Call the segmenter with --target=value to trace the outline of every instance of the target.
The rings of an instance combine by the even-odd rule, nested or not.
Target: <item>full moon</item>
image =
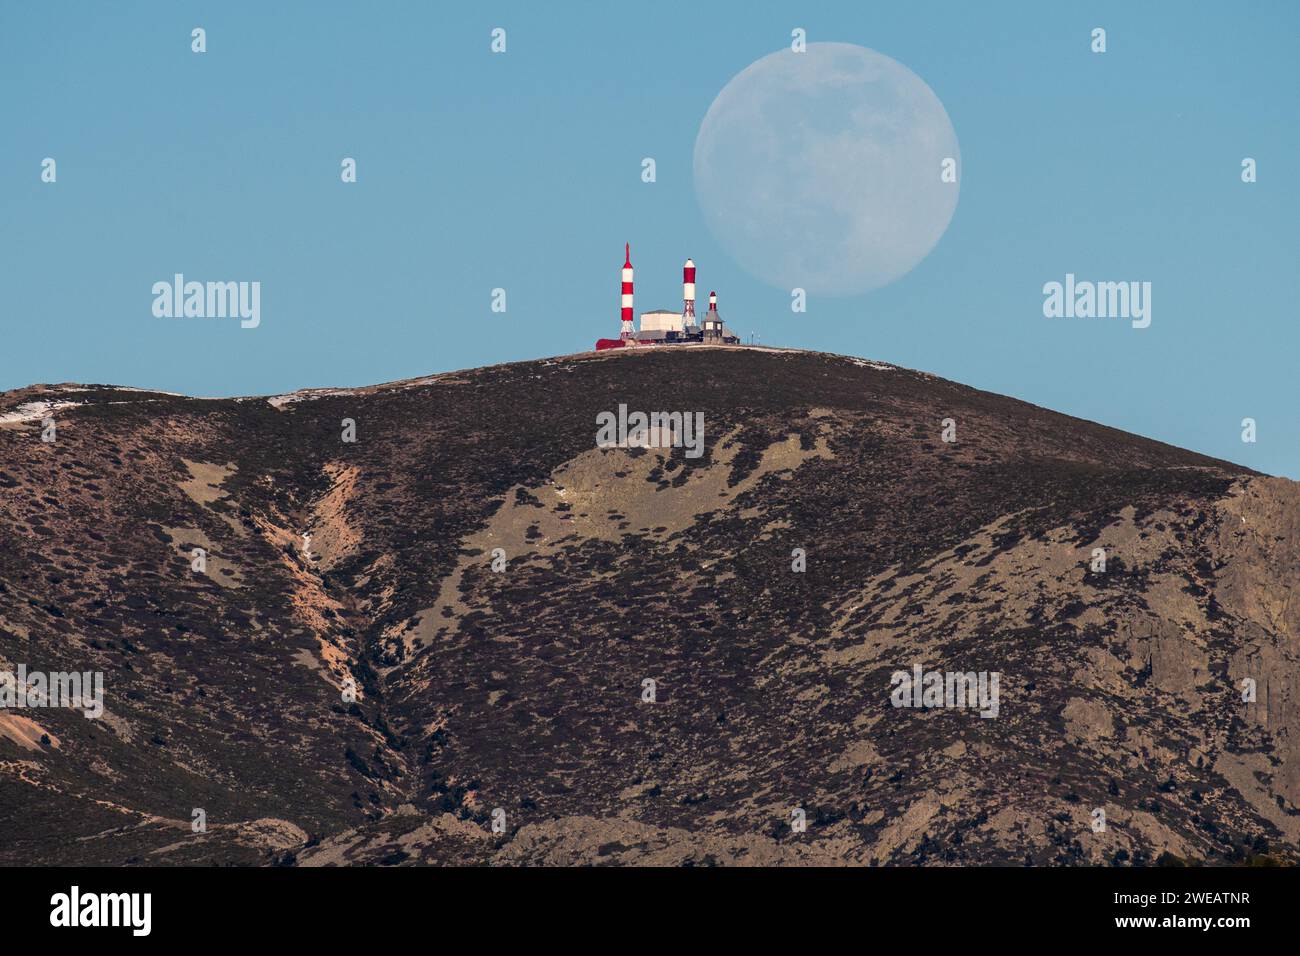
[[[897,61],[867,48],[845,43],[812,43],[802,52],[785,50],[760,59],[734,77],[713,101],[702,123],[694,146],[694,184],[706,221],[721,245],[753,276],[778,287],[835,296],[855,295],[882,287],[908,273],[933,249],[948,227],[958,201],[959,184],[941,176],[947,159],[954,178],[961,168],[956,135],[942,103],[924,81]]]

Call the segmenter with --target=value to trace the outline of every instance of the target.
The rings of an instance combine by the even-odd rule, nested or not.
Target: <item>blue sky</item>
[[[61,380],[123,384],[207,395],[270,393],[311,386],[366,384],[446,370],[583,350],[616,329],[623,242],[633,242],[638,309],[679,306],[681,260],[695,257],[701,290],[717,289],[728,324],[765,342],[880,358],[1291,477],[1300,477],[1297,354],[1300,84],[1293,66],[1300,7],[1293,3],[882,4],[828,3],[74,3],[9,0],[0,6],[0,278],[3,283],[0,389]],[[704,224],[692,183],[691,156],[699,124],[717,93],[748,64],[787,45],[794,26],[811,40],[856,43],[889,55],[919,75],[942,100],[961,143],[961,198],[946,236],[916,269],[890,286],[855,298],[810,298],[806,314],[791,313],[789,291],[762,285],[731,261]],[[260,280],[263,324],[245,331],[236,322],[154,318],[151,286],[179,271],[197,280]],[[1120,320],[1045,319],[1041,286],[1065,277],[1152,282],[1153,324],[1139,331]],[[1108,53],[1090,53],[1089,31],[1107,28]],[[342,157],[357,158],[358,183],[340,183]],[[507,29],[507,54],[490,53],[490,30]],[[208,53],[190,52],[192,27],[207,29]],[[1242,184],[1240,161],[1256,158],[1260,181]],[[1258,443],[1241,442],[1241,418],[1258,420]],[[657,158],[657,183],[640,181],[642,157]],[[40,182],[40,161],[56,158],[58,183]],[[490,311],[492,288],[507,289],[508,312]]]

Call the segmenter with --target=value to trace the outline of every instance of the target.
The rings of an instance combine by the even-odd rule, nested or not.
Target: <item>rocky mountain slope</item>
[[[38,386],[0,395],[0,671],[102,672],[104,714],[94,720],[69,707],[0,710],[0,863],[205,864],[1094,864],[1294,862],[1300,854],[1300,485],[895,366],[815,353],[737,348],[680,348],[516,363],[369,388],[214,401],[100,386]],[[703,455],[678,448],[597,448],[597,414],[628,410],[704,412]],[[896,707],[892,674],[913,669],[999,675],[997,716],[962,707]]]

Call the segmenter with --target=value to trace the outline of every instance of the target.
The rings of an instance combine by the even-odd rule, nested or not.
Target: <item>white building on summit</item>
[[[645,345],[690,344],[739,344],[741,338],[724,325],[716,308],[716,293],[710,292],[709,310],[702,325],[697,324],[695,309],[695,265],[692,259],[687,259],[683,269],[683,308],[681,312],[660,309],[642,313],[639,332],[632,329],[633,301],[633,269],[630,259],[630,244],[625,249],[625,262],[622,269],[621,300],[621,328],[619,339],[599,339],[595,347],[597,351],[614,348]]]
[[[657,331],[682,333],[684,329],[684,318],[683,314],[667,310],[657,310],[641,313],[640,320],[640,332],[653,332]]]

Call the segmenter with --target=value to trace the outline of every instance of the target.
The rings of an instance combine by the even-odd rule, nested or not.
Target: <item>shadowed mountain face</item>
[[[1163,856],[1214,864],[1300,856],[1300,485],[904,369],[815,353],[681,347],[518,363],[378,387],[206,401],[98,386],[34,387],[0,396],[0,671],[103,673],[103,715],[91,719],[69,706],[0,709],[0,863],[489,863],[1142,864]],[[597,448],[597,415],[627,410],[704,412],[703,455],[680,448]],[[894,673],[998,674],[996,717],[969,706],[902,707]]]

